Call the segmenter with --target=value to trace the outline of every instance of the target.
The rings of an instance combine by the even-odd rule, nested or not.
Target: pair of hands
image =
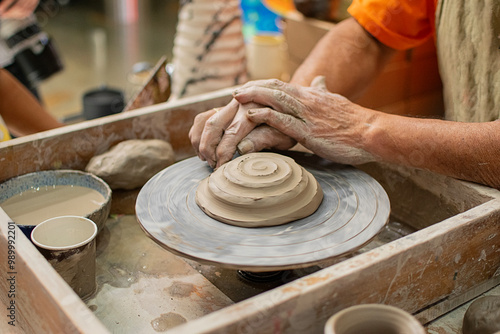
[[[22,19],[32,14],[37,7],[40,0],[0,0],[0,18],[9,19]]]
[[[368,110],[357,105],[342,96],[328,92],[325,85],[324,77],[316,77],[309,88],[282,82],[278,80],[265,80],[249,82],[234,92],[232,101],[224,107],[210,110],[198,115],[189,133],[189,138],[199,157],[212,167],[217,168],[231,160],[237,149],[242,154],[273,148],[283,150],[288,149],[298,143],[322,157],[338,163],[357,164],[373,161],[374,157],[363,149],[363,137],[369,129],[375,115]]]

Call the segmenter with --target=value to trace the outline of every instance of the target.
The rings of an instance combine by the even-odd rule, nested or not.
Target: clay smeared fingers
[[[210,166],[215,167],[217,158],[216,155],[216,149],[226,129],[231,123],[238,110],[239,103],[234,99],[227,105],[220,109],[209,118],[206,121],[200,138],[200,142],[198,146],[200,156],[210,164]]]
[[[216,113],[218,108],[215,108],[199,114],[195,117],[194,122],[189,132],[188,136],[193,147],[196,153],[200,158],[200,159],[205,160],[199,153],[199,147],[204,126],[207,120]]]
[[[304,106],[298,99],[286,92],[281,90],[268,88],[269,87],[251,86],[247,88],[240,88],[233,93],[234,98],[239,102],[243,104],[251,102],[257,103],[263,105],[268,106],[277,111],[297,117],[299,117]]]
[[[267,125],[260,125],[249,133],[237,146],[239,154],[245,154],[254,152],[258,152],[265,149],[271,149],[286,150],[292,147],[296,144],[296,141],[292,138],[284,134],[278,130]]]
[[[226,129],[222,138],[216,149],[217,164],[215,165],[218,167],[231,160],[235,152],[236,152],[238,143],[255,128],[258,124],[251,121],[246,117],[246,114],[249,109],[262,107],[254,103],[249,103],[244,105],[239,105],[238,111],[230,125]]]
[[[259,124],[266,124],[284,134],[292,138],[298,142],[301,142],[305,138],[308,131],[304,121],[289,114],[279,112],[270,108],[261,108],[259,109],[252,109],[247,111],[247,117],[252,121]]]
[[[268,79],[264,80],[259,80],[251,81],[247,83],[235,91],[236,92],[242,89],[245,89],[253,87],[261,87],[271,89],[280,90],[286,93],[294,95],[298,93],[298,89],[295,85],[288,83],[282,81],[277,79]]]

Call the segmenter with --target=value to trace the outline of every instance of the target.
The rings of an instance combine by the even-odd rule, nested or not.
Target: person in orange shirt
[[[341,22],[328,32],[294,74],[290,83],[273,80],[249,82],[234,92],[234,99],[226,106],[218,110],[210,110],[197,116],[189,135],[193,146],[201,159],[215,168],[230,160],[238,147],[241,154],[268,148],[288,149],[297,142],[318,155],[335,162],[355,165],[373,161],[382,161],[425,169],[461,179],[477,182],[500,189],[500,122],[495,121],[500,117],[500,1],[487,1],[479,3],[463,0],[354,0],[349,9],[352,17]],[[430,38],[435,38],[445,98],[445,120],[414,118],[388,114],[360,106],[350,101],[359,96],[395,52],[417,46]]]

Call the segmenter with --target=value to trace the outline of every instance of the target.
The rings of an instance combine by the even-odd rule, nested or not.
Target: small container
[[[247,63],[249,75],[251,80],[256,80],[276,78],[287,82],[288,76],[287,70],[288,62],[288,56],[286,43],[282,34],[260,34],[252,37],[250,41],[247,45]]]
[[[396,307],[382,304],[364,304],[350,307],[343,310],[330,317],[325,326],[324,334],[358,334],[362,333],[379,334],[426,334],[426,332],[421,324],[410,314]]]
[[[83,97],[83,115],[86,120],[88,120],[119,113],[123,110],[125,106],[124,95],[122,91],[106,87],[102,87],[97,89],[86,92]]]
[[[53,267],[78,295],[83,300],[90,298],[96,292],[96,248],[95,239],[98,230],[96,224],[89,219],[77,216],[59,216],[43,221],[34,228],[31,234],[31,240],[37,247],[41,253]]]

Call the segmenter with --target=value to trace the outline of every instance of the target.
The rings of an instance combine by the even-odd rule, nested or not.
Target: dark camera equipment
[[[43,31],[39,25],[35,15],[34,14],[22,20],[10,19],[4,19],[0,21],[0,37],[3,41],[3,44],[9,49],[9,53],[13,56],[13,63],[22,76],[28,81],[23,84],[28,84],[28,88],[35,88],[39,82],[48,78],[63,69],[63,65],[54,44],[49,36]]]

